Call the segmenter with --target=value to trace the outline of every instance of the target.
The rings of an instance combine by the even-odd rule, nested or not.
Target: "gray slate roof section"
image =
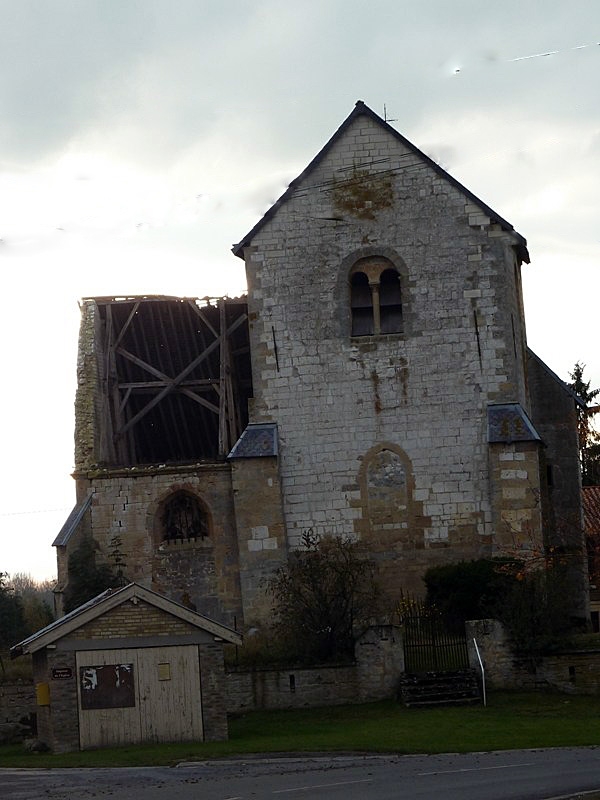
[[[488,406],[488,443],[509,443],[523,441],[541,441],[541,438],[535,429],[531,421],[519,403],[511,403],[509,404],[498,404]]]
[[[267,457],[278,456],[278,448],[277,427],[276,423],[250,423],[246,428],[228,455],[228,459]]]
[[[83,502],[76,505],[70,513],[67,519],[52,544],[52,546],[63,546],[67,544],[70,538],[75,532],[88,509],[91,507],[92,497],[92,493],[89,493]]]
[[[298,189],[299,185],[321,161],[339,138],[358,116],[363,115],[372,119],[434,170],[438,174],[461,192],[504,230],[512,233],[516,239],[519,256],[525,263],[529,263],[529,258],[526,239],[514,229],[512,225],[492,209],[413,144],[367,106],[363,101],[359,100],[350,114],[334,134],[298,177],[289,184],[288,188],[275,203],[267,211],[254,227],[236,244],[232,248],[234,255],[244,259],[244,248],[249,245],[257,232],[276,214],[278,210],[291,196]]]
[[[566,393],[570,395],[577,405],[582,408],[586,408],[586,404],[584,400],[563,380],[533,351],[529,348],[527,348],[528,357],[534,359],[546,372],[551,378],[557,382]]]

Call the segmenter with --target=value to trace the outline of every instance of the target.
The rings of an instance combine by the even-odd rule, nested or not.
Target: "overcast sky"
[[[84,296],[152,293],[220,296],[244,291],[243,263],[229,252],[308,162],[361,99],[382,116],[385,108],[392,124],[527,237],[533,263],[523,268],[529,345],[564,379],[577,359],[584,362],[594,386],[600,386],[597,324],[600,291],[600,2],[596,0],[507,0],[492,5],[468,0],[295,0],[0,0],[0,262],[4,292],[0,327],[3,415],[0,518],[0,571],[27,572],[41,579],[55,575],[55,556],[51,544],[73,504],[73,411],[79,299]]]

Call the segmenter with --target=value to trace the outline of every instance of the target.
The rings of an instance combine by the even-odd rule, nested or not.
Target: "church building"
[[[337,131],[273,206],[232,250],[246,265],[247,296],[240,298],[100,297],[83,300],[76,407],[76,464],[77,504],[56,539],[60,592],[68,585],[68,558],[85,536],[94,538],[98,559],[108,562],[118,547],[128,579],[237,629],[269,621],[270,602],[264,583],[300,544],[304,533],[350,537],[361,542],[378,567],[381,583],[392,599],[402,591],[422,595],[424,571],[435,565],[500,555],[542,560],[549,546],[580,553],[581,576],[584,568],[576,421],[577,396],[527,347],[521,281],[521,266],[530,262],[526,240],[506,221],[360,101]],[[579,598],[574,599],[574,614],[587,615],[584,577]]]

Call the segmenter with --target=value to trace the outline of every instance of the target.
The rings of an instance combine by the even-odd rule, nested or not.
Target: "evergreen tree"
[[[580,458],[582,482],[583,486],[600,485],[600,434],[592,427],[591,418],[600,411],[600,407],[592,402],[600,395],[600,389],[590,389],[591,381],[586,381],[584,377],[585,364],[576,361],[573,371],[569,373],[572,380],[569,386],[586,404],[585,408],[577,407]]]

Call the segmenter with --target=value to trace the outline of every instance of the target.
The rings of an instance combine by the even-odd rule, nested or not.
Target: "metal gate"
[[[400,614],[403,631],[403,640],[405,664],[405,673],[418,674],[428,672],[447,672],[465,669],[469,667],[467,644],[465,631],[455,632],[450,630],[440,614],[416,600],[404,601]]]

